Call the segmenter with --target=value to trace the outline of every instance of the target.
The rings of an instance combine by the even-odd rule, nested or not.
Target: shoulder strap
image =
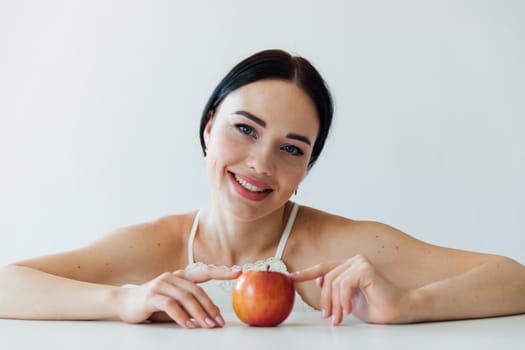
[[[200,213],[200,209],[196,214],[193,223],[188,241],[188,265],[194,263],[193,252],[193,244],[196,233],[198,226]]]
[[[294,203],[294,205],[289,216],[287,223],[283,232],[278,246],[274,257],[280,260],[284,251],[285,247],[296,217],[299,207],[298,203]]]

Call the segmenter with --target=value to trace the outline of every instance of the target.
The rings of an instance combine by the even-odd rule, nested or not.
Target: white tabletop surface
[[[425,323],[405,325],[377,325],[367,324],[351,317],[346,319],[342,325],[337,327],[330,326],[328,320],[321,320],[319,313],[294,313],[281,326],[268,328],[249,327],[243,324],[232,314],[224,314],[227,324],[223,329],[204,329],[184,330],[173,324],[147,324],[131,325],[116,321],[33,321],[0,319],[0,349],[142,349],[263,349],[267,350],[294,349],[436,349],[444,350],[457,349],[525,349],[525,315],[512,316],[486,319]]]

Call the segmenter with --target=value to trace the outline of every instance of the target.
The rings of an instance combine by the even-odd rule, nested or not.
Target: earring
[[[207,146],[204,151],[205,155],[205,158],[207,156],[208,152]]]

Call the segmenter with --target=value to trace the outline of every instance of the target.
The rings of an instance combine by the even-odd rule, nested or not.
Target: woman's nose
[[[268,175],[272,175],[274,171],[274,167],[275,167],[270,150],[264,147],[257,147],[250,152],[246,161],[248,166],[256,172],[260,174]]]

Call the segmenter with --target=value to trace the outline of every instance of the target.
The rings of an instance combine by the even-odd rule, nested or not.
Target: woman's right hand
[[[119,315],[120,319],[128,323],[139,323],[148,320],[172,320],[185,329],[191,329],[196,327],[194,320],[203,328],[212,328],[224,326],[224,321],[219,309],[197,283],[205,282],[212,279],[221,280],[231,280],[239,277],[241,270],[215,267],[205,267],[200,269],[190,270],[179,270],[172,273],[167,272],[140,286],[133,288],[124,288],[121,295],[122,299]]]

